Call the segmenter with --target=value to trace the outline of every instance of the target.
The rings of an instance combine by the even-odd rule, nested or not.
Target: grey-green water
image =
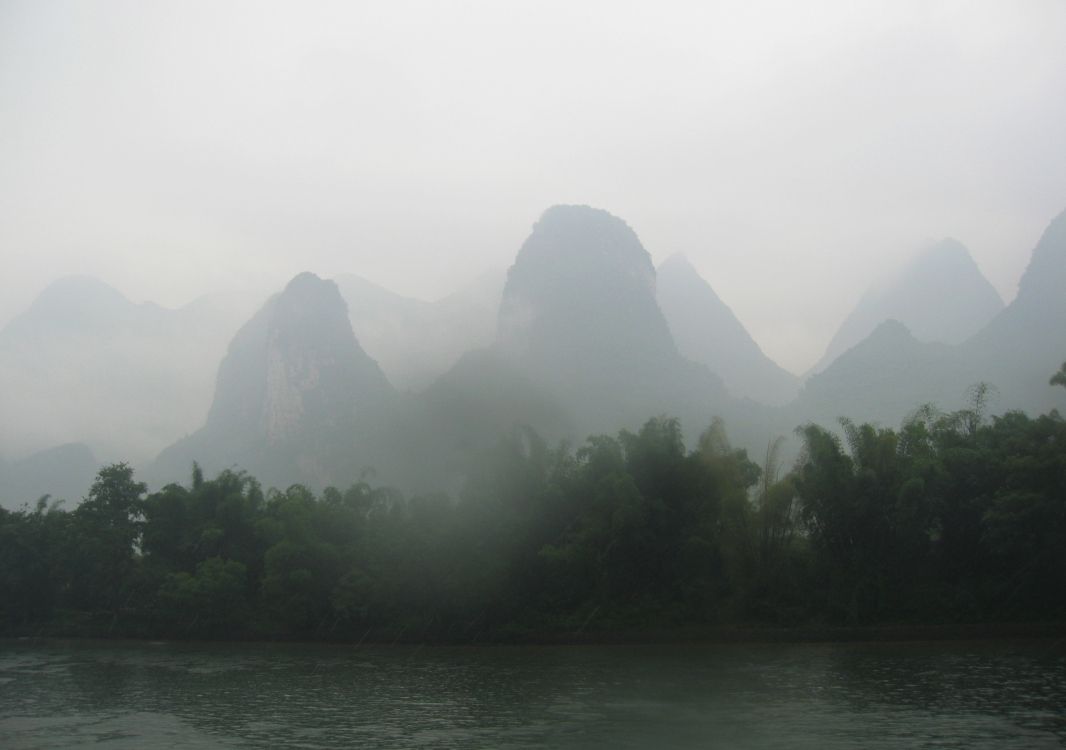
[[[744,645],[628,647],[383,647],[0,642],[0,748],[125,747],[484,748],[558,747],[571,748],[1038,748],[1066,746],[1066,648],[1050,642],[929,644]]]

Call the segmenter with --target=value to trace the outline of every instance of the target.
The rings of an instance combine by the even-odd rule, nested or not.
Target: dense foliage
[[[843,421],[843,438],[815,424],[799,429],[805,449],[791,472],[780,476],[776,445],[770,445],[762,468],[729,445],[721,422],[711,425],[694,450],[686,451],[676,419],[651,419],[636,433],[592,437],[577,450],[546,445],[532,430],[515,430],[456,500],[448,496],[410,497],[365,483],[315,494],[300,485],[264,492],[253,477],[228,470],[209,480],[195,467],[189,485],[170,485],[150,495],[124,463],[102,469],[84,501],[70,512],[44,498],[33,509],[0,512],[0,628],[9,633],[31,632],[222,638],[434,639],[467,641],[731,625],[860,624],[1052,620],[1066,613],[1066,423],[1056,412],[1033,419],[1017,412],[985,420],[978,390],[973,409],[944,416],[924,408],[898,431]]]

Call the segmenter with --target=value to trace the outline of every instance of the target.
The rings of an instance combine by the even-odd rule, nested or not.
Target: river
[[[528,748],[1056,748],[1066,746],[1066,642],[1036,641],[915,644],[858,643],[782,645],[456,647],[0,641],[0,748],[93,748]]]

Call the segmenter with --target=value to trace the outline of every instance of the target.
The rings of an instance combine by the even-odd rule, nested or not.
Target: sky
[[[657,263],[678,252],[686,255],[772,358],[797,373],[812,365],[865,289],[940,237],[957,237],[1008,303],[1043,228],[1066,207],[1066,7],[1062,0],[837,2],[311,2],[0,1],[0,326],[19,313],[50,280],[72,273],[96,275],[134,300],[178,306],[204,293],[278,288],[297,272],[356,273],[399,293],[436,299],[490,268],[507,268],[540,212],[558,202],[587,204],[611,211],[632,226]]]

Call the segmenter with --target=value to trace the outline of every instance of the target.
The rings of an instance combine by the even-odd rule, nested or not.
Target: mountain
[[[782,405],[793,399],[799,390],[799,378],[783,369],[765,355],[734,314],[683,255],[674,255],[658,267],[657,300],[681,355],[702,365],[722,378],[727,388],[733,395],[772,405]]]
[[[207,296],[175,310],[149,303],[135,304],[104,282],[83,275],[60,279],[45,288],[27,310],[0,330],[0,427],[0,451],[8,455],[22,455],[72,441],[84,443],[105,460],[142,461],[201,422],[210,402],[213,374],[227,342],[248,310],[248,299],[241,295]]]
[[[1066,211],[1052,220],[1035,247],[1014,300],[965,342],[956,345],[922,342],[897,321],[882,323],[872,334],[808,379],[792,410],[798,420],[830,420],[842,416],[896,426],[912,410],[925,403],[933,403],[944,411],[965,407],[968,387],[980,383],[991,385],[989,411],[996,413],[1019,409],[1033,414],[1066,407],[1061,388],[1050,387],[1048,380],[1066,358],[1066,296],[1061,291],[1066,288]]]
[[[964,407],[966,386],[976,382],[954,348],[947,344],[921,342],[899,321],[889,320],[882,323],[863,341],[846,351],[822,372],[811,376],[804,385],[798,400],[800,416],[796,423],[811,421],[831,426],[842,416],[857,422],[872,422],[895,427],[908,415],[924,404],[932,403],[947,411]]]
[[[685,415],[692,430],[731,401],[718,377],[680,355],[656,298],[656,274],[650,257],[633,230],[622,220],[605,211],[585,206],[550,207],[537,221],[509,271],[500,306],[497,339],[493,347],[505,361],[559,402],[582,438],[585,434],[634,426],[657,414]]]
[[[1019,318],[1046,328],[1056,318],[1066,313],[1066,296],[1062,293],[1066,285],[1066,209],[1049,223],[1033,251],[1030,262],[1019,283],[1018,293],[1007,312],[1007,318]]]
[[[521,427],[531,427],[551,445],[561,440],[584,442],[586,436],[638,428],[649,418],[660,415],[679,416],[690,438],[706,427],[715,413],[735,417],[737,405],[716,376],[679,354],[655,297],[655,268],[634,231],[619,218],[587,206],[555,206],[544,212],[519,250],[507,276],[499,308],[496,340],[489,346],[469,352],[414,401],[415,426],[403,443],[420,458],[414,468],[422,478],[436,476],[436,488],[461,486],[461,477],[482,465],[503,436]]]
[[[347,304],[350,322],[357,339],[366,352],[379,364],[391,383],[401,391],[422,391],[455,364],[463,353],[490,345],[495,335],[496,319],[505,275],[495,271],[485,273],[472,282],[440,300],[429,302],[403,297],[356,275],[342,275],[334,278]]]
[[[374,450],[368,447],[395,400],[395,393],[378,365],[363,351],[353,335],[345,304],[335,283],[304,272],[273,297],[238,331],[218,369],[214,398],[202,429],[163,451],[157,462],[155,473],[173,478],[185,477],[195,460],[211,472],[235,464],[269,484],[303,482],[316,486],[354,481]]]
[[[988,381],[998,389],[1000,401],[1005,408],[1016,408],[1039,414],[1053,408],[1066,409],[1062,389],[1049,387],[1048,380],[1066,358],[1066,230],[1066,210],[1051,221],[1033,250],[1030,261],[1020,281],[1017,296],[994,320],[961,348],[974,369],[988,374]]]
[[[945,239],[921,253],[892,278],[868,290],[834,335],[820,361],[812,369],[812,373],[822,371],[840,355],[865,338],[880,324],[889,319],[902,322],[918,341],[959,344],[976,334],[1003,309],[1003,302],[996,291],[982,274],[965,247],[954,239]]]
[[[14,509],[26,504],[32,507],[39,498],[46,494],[67,501],[66,508],[72,508],[88,492],[100,465],[88,447],[82,444],[67,444],[44,450],[13,462],[0,461],[0,507]]]

